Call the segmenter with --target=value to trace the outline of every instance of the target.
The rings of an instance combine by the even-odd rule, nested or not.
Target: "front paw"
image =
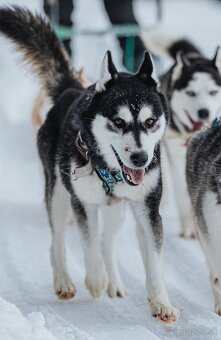
[[[113,298],[114,297],[123,297],[127,296],[127,292],[125,288],[121,282],[115,281],[117,282],[109,282],[108,285],[107,292],[109,296],[109,297]]]
[[[220,317],[221,315],[221,304],[217,304],[216,306],[215,304],[215,313],[219,315]]]
[[[71,279],[67,273],[62,273],[64,274],[57,275],[55,276],[54,281],[54,289],[57,296],[62,300],[66,300],[70,299],[74,297],[76,293],[76,290],[74,285]]]
[[[151,302],[149,299],[150,309],[151,307],[152,316],[158,320],[164,323],[170,323],[174,322],[178,320],[180,314],[178,310],[168,304],[164,304],[159,302]]]
[[[96,271],[91,272],[93,271],[88,272],[86,276],[85,281],[86,286],[90,293],[93,298],[99,298],[102,294],[103,291],[106,290],[108,281],[107,274],[105,268],[102,266]]]
[[[195,229],[187,229],[182,231],[181,231],[179,235],[181,237],[195,239],[197,237]]]
[[[194,225],[194,221],[193,217],[189,216],[185,217],[182,217],[181,220],[181,231],[179,236],[182,237],[186,238],[190,238],[195,239],[197,236],[196,231]]]

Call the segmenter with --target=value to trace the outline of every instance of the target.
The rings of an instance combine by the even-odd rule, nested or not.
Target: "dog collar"
[[[221,119],[219,118],[215,118],[212,124],[212,128],[213,127],[217,126],[221,124]]]
[[[88,150],[84,142],[83,141],[80,131],[79,131],[75,140],[75,145],[77,149],[83,158],[87,161],[86,165],[77,168],[72,171],[72,179],[74,180],[78,180],[78,179],[89,175],[92,174],[93,170],[92,164],[90,159],[89,157]],[[103,187],[107,195],[111,195],[113,191],[116,184],[123,181],[123,178],[120,172],[115,173],[111,173],[108,171],[103,169],[95,168],[95,171],[99,178],[103,183]]]
[[[78,179],[86,176],[91,174],[93,171],[93,169],[91,161],[89,158],[88,153],[88,151],[82,139],[80,131],[79,131],[75,140],[75,145],[77,149],[83,158],[87,161],[86,165],[82,166],[83,167],[78,167],[73,170],[71,174],[73,180],[78,180]]]
[[[98,176],[103,183],[103,187],[107,195],[111,195],[113,192],[114,188],[116,184],[123,181],[123,179],[122,175],[118,172],[119,173],[114,173],[112,174],[106,170],[105,170],[97,168],[95,170]]]

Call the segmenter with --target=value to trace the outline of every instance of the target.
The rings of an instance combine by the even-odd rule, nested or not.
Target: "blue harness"
[[[212,123],[211,126],[211,127],[215,127],[220,125],[221,123],[221,119],[219,118],[215,118]],[[199,139],[200,141],[204,141],[207,136],[208,132],[208,127],[206,130],[201,133]]]
[[[103,187],[107,195],[111,195],[113,192],[114,188],[116,184],[123,181],[123,177],[122,177],[121,173],[112,174],[106,170],[105,170],[97,168],[95,170],[98,176],[103,183]]]
[[[220,125],[220,118],[215,118],[212,124],[212,128],[213,127]]]

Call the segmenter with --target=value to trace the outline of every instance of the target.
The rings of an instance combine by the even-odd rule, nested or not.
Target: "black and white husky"
[[[99,78],[96,84],[84,89],[75,77],[73,69],[63,48],[48,24],[39,16],[33,16],[30,12],[17,8],[0,10],[0,31],[13,40],[24,56],[25,61],[29,62],[42,81],[44,89],[54,104],[38,134],[38,147],[45,173],[45,196],[49,220],[52,230],[51,258],[54,274],[54,288],[57,295],[64,300],[75,296],[75,287],[68,272],[65,259],[64,238],[65,227],[70,216],[70,209],[72,209],[82,236],[86,269],[86,285],[94,299],[99,297],[106,288],[111,297],[127,295],[120,278],[113,249],[114,237],[124,218],[123,201],[128,200],[136,217],[138,238],[145,268],[148,273],[148,298],[153,316],[165,322],[175,321],[178,317],[178,311],[170,305],[163,277],[162,266],[162,225],[159,209],[161,194],[160,140],[165,130],[168,111],[163,95],[158,91],[152,60],[147,52],[138,73],[134,75],[118,73],[112,61],[111,53],[107,52],[101,65]],[[101,248],[98,231],[98,207],[101,211],[104,223],[103,240],[103,254]]]
[[[199,238],[206,257],[210,273],[210,278],[215,300],[215,310],[217,314],[221,315],[221,235],[220,231],[221,227],[221,126],[218,125],[196,135],[189,144],[187,151],[187,179],[188,187],[191,198],[193,208],[197,220],[196,227]]]
[[[205,122],[213,121],[213,119],[221,114],[221,49],[218,48],[214,57],[212,60],[205,58],[196,46],[186,39],[180,40],[168,41],[168,37],[163,40],[163,35],[158,32],[146,36],[147,43],[151,43],[154,48],[158,47],[158,52],[165,51],[175,60],[172,66],[161,78],[161,90],[168,100],[170,106],[171,118],[165,137],[165,141],[164,145],[174,186],[174,191],[180,216],[181,226],[181,236],[194,237],[194,223],[191,212],[191,203],[187,191],[187,187],[185,175],[186,147],[188,140],[194,132],[200,129]]]

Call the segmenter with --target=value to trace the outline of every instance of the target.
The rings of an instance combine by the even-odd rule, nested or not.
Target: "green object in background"
[[[140,31],[148,31],[156,26],[150,27],[141,27],[134,25],[115,25],[107,29],[103,30],[78,29],[60,25],[55,27],[55,31],[59,39],[63,41],[64,40],[71,39],[72,36],[94,36],[101,37],[108,34],[113,34],[119,37],[126,37],[125,55],[124,60],[125,66],[129,72],[134,72],[135,60],[135,37],[140,35]]]
[[[65,26],[60,25],[60,26],[55,27],[55,31],[59,39],[63,41],[64,40],[71,39],[72,35],[72,28]]]
[[[60,25],[61,26],[55,26],[55,30],[57,35],[60,40],[66,40],[71,39],[72,35],[91,36],[96,36],[100,37],[104,35],[112,33],[119,37],[126,37],[125,58],[125,66],[130,72],[134,72],[135,60],[135,37],[139,35],[141,31],[148,31],[156,26],[155,24],[151,27],[140,27],[134,24],[130,25],[126,24],[127,25],[114,25],[110,28],[103,30],[78,29],[75,28],[73,29],[69,27]],[[155,0],[157,12],[156,19],[156,24],[162,20],[162,14],[163,10],[162,5],[162,0]]]
[[[128,36],[126,40],[125,55],[125,66],[129,72],[134,72],[135,58],[134,52],[135,50],[135,37],[133,36],[129,37]]]

